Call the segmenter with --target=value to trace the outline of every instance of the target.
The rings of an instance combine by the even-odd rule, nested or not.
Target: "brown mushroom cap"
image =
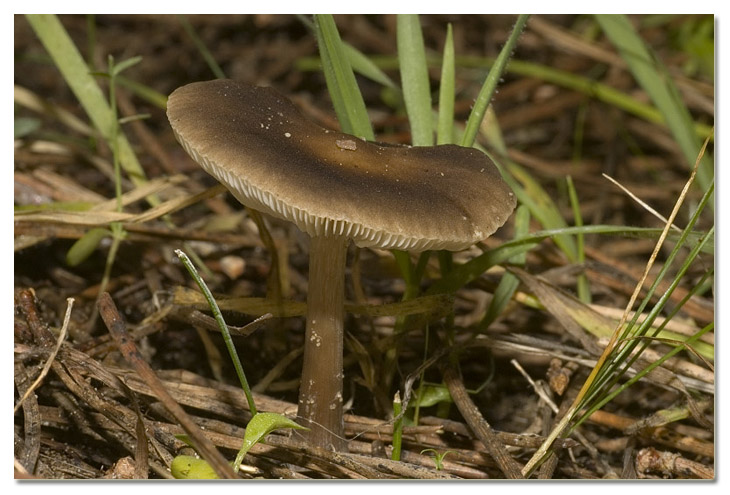
[[[367,142],[353,136],[325,129],[306,119],[290,101],[274,90],[229,80],[191,83],[174,91],[168,99],[167,115],[178,140],[195,161],[227,187],[240,202],[247,206],[292,222],[312,236],[346,235],[361,247],[392,248],[415,251],[430,249],[463,249],[489,236],[505,222],[515,207],[514,195],[488,157],[476,149],[451,145],[416,147]]]

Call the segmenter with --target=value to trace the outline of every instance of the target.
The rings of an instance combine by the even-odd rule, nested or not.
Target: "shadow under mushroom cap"
[[[178,89],[169,96],[167,114],[177,139],[196,162],[227,187],[242,204],[290,221],[311,235],[346,235],[361,247],[394,248],[415,251],[430,249],[463,249],[489,236],[506,221],[516,205],[514,195],[488,157],[476,149],[451,145],[416,147],[367,142],[350,135],[325,129],[306,119],[290,101],[274,90],[228,80],[191,83]]]

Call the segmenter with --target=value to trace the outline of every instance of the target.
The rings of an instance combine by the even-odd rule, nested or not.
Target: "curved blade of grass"
[[[661,235],[662,229],[605,225],[592,225],[579,227],[569,227],[561,229],[540,231],[505,243],[494,249],[487,251],[463,264],[454,266],[453,270],[432,285],[426,293],[432,294],[453,292],[464,285],[474,280],[492,266],[507,261],[512,257],[530,250],[537,244],[547,239],[551,239],[561,235],[572,236],[581,233],[585,235],[590,234],[599,234],[618,235],[631,237],[655,239]],[[702,252],[713,254],[712,241],[715,237],[710,233],[692,232],[688,234],[690,245],[700,243],[706,234],[709,238],[709,242],[700,244]],[[671,240],[678,237],[670,232],[667,237]]]
[[[608,15],[595,15],[596,20],[628,66],[638,83],[647,93],[663,116],[666,123],[686,158],[689,167],[693,167],[702,144],[695,133],[692,118],[670,76],[637,33],[625,15],[614,14]],[[714,175],[712,160],[708,155],[703,155],[697,174],[697,184],[703,191],[707,189]]]
[[[109,229],[103,228],[93,228],[75,242],[67,252],[66,257],[66,264],[72,267],[79,265],[89,257],[93,253],[104,238],[112,235],[112,233]]]
[[[432,104],[429,78],[422,32],[418,15],[414,14],[397,14],[397,38],[398,56],[404,100],[411,130],[412,144],[416,146],[431,146],[433,142]]]
[[[514,193],[519,203],[527,206],[534,218],[538,220],[545,230],[562,230],[568,227],[562,214],[550,196],[534,178],[524,168],[506,158],[500,169],[502,176]],[[574,237],[563,234],[557,234],[552,241],[564,252],[569,261],[576,263],[579,255]],[[490,145],[503,156],[506,156],[506,147],[497,124],[491,126],[488,137]],[[485,151],[495,163],[499,165],[500,159]]]
[[[462,141],[462,146],[471,147],[474,143],[487,107],[492,99],[498,83],[503,74],[514,49],[517,41],[530,15],[520,14],[508,39],[491,68],[478,95],[466,125],[465,132]]]
[[[374,140],[374,134],[370,123],[365,104],[356,81],[351,65],[347,58],[343,44],[334,21],[331,15],[317,14],[314,18],[315,31],[319,47],[320,56],[328,90],[332,100],[335,111],[343,131],[371,141]]]
[[[342,45],[347,59],[355,72],[385,86],[395,90],[400,90],[396,83],[368,57],[349,43],[344,42]]]
[[[244,371],[237,353],[227,325],[217,304],[214,297],[188,257],[182,250],[176,249],[175,253],[183,264],[191,276],[196,282],[207,301],[215,319],[219,327],[243,390],[247,399],[250,412],[254,417],[258,414],[253,397]]]
[[[520,282],[517,276],[510,272],[505,272],[493,294],[493,297],[488,307],[484,317],[478,327],[480,331],[486,330],[496,319],[503,311],[511,299],[518,287]],[[530,213],[528,208],[524,205],[520,205],[517,209],[514,216],[515,240],[527,235],[529,230]],[[516,265],[524,265],[526,261],[526,252],[522,252],[509,259],[510,263]]]
[[[342,45],[345,55],[349,62],[354,72],[397,91],[401,90],[395,83],[372,59],[350,44],[343,41]],[[305,25],[307,29],[316,34],[314,23],[307,17],[301,14],[296,14],[296,17]]]
[[[536,63],[516,59],[512,59],[505,69],[505,73],[537,78],[549,83],[565,88],[580,92],[590,97],[616,107],[651,123],[667,125],[663,115],[657,108],[610,86],[585,77]],[[456,67],[477,68],[488,67],[494,63],[494,59],[489,57],[465,56],[456,56]],[[398,69],[398,60],[391,56],[370,56],[370,60],[383,70]],[[713,127],[700,122],[693,122],[693,128],[698,137],[703,139],[708,137],[714,141]],[[317,59],[305,57],[297,61],[296,65],[299,70],[319,70],[319,63]],[[427,56],[429,67],[438,67],[440,62],[439,58],[432,56]]]
[[[535,63],[519,60],[512,60],[509,65],[508,72],[529,77],[534,77],[553,84],[580,92],[623,110],[647,121],[653,123],[666,125],[667,123],[660,111],[652,105],[640,101],[628,94],[607,85],[585,77]],[[702,139],[713,135],[712,127],[701,123],[694,123],[692,127],[696,135]],[[468,66],[475,65],[480,59],[462,61]]]
[[[78,50],[62,25],[55,15],[41,14],[26,15],[29,23],[51,57],[74,94],[94,125],[109,143],[110,147],[114,148],[113,137],[113,132],[117,124],[112,110],[101,89],[92,75]],[[120,130],[117,134],[117,143],[120,162],[132,182],[136,185],[144,184],[147,180],[143,170],[127,139]]]
[[[639,357],[639,352],[632,357],[632,340],[626,341],[627,337],[636,335],[631,333],[638,318],[648,303],[654,291],[687,238],[705,205],[709,202],[714,190],[714,182],[711,183],[677,243],[665,262],[663,267],[628,325],[624,326],[656,257],[666,238],[689,188],[694,181],[702,155],[708,142],[708,139],[698,155],[692,172],[677,200],[644,271],[610,340],[567,412],[521,471],[527,477],[544,460],[554,439],[565,434],[567,426],[574,420],[577,413],[587,405],[594,404],[601,391],[610,389],[620,376],[617,370],[625,364],[624,371]],[[691,262],[702,249],[702,245],[712,237],[713,227],[710,232],[695,245],[680,271],[686,270]],[[675,288],[671,287],[662,297],[653,309],[657,315]],[[646,332],[656,315],[646,317],[640,326]],[[680,277],[676,277],[672,285],[678,284]]]
[[[604,372],[596,376],[596,380],[585,396],[583,401],[579,404],[578,409],[587,408],[591,413],[602,407],[622,391],[667,359],[683,349],[685,345],[691,345],[713,325],[712,323],[696,334],[688,339],[684,339],[684,345],[678,345],[663,358],[643,370],[625,384],[615,389],[617,383],[633,365],[644,350],[651,343],[651,339],[637,338],[646,336],[652,324],[667,302],[673,290],[679,283],[699,252],[699,245],[690,254],[675,277],[670,289],[660,299],[643,322],[639,325],[628,324],[622,333],[623,345],[613,356],[606,360],[607,366],[604,367]],[[571,430],[578,426],[587,416],[583,414],[580,419],[572,426]],[[662,329],[663,325],[655,330],[650,337],[655,337]]]
[[[571,176],[567,176],[566,178],[571,206],[574,216],[574,224],[579,227],[583,225],[583,221],[577,194]],[[588,284],[588,280],[585,273],[579,273],[577,281],[577,292],[579,299],[585,303],[591,303],[591,297],[590,288]],[[577,263],[581,264],[585,263],[584,239],[582,233],[575,236],[576,241]]]
[[[161,93],[148,86],[136,81],[130,79],[122,75],[117,77],[117,85],[127,89],[137,96],[160,109],[166,109],[167,101],[167,95]]]
[[[447,26],[447,30],[443,53],[442,67],[440,80],[439,93],[439,102],[437,132],[437,144],[449,144],[453,143],[454,108],[455,104],[455,53],[453,39],[453,30],[450,22]]]
[[[196,33],[195,30],[188,20],[186,16],[182,15],[177,15],[178,20],[187,34],[191,39],[215,77],[219,79],[223,79],[226,77],[223,71],[205,44]]]
[[[532,176],[520,166],[508,159],[504,158],[504,165],[500,166],[500,160],[485,150],[483,150],[499,168],[502,176],[517,197],[519,204],[524,204],[529,208],[532,216],[540,222],[544,229],[555,230],[567,228],[567,224],[562,214],[550,196]],[[507,157],[507,147],[505,143],[496,117],[491,109],[487,107],[483,118],[480,123],[488,143],[501,157]],[[578,251],[574,237],[558,234],[553,240],[571,262],[576,262],[578,258]]]

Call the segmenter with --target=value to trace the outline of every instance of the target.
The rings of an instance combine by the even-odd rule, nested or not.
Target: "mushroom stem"
[[[302,372],[298,408],[298,416],[310,430],[303,432],[306,440],[315,446],[342,451],[347,449],[344,435],[342,386],[343,382],[343,329],[344,307],[344,279],[348,238],[341,236],[315,236],[311,238],[306,329]]]

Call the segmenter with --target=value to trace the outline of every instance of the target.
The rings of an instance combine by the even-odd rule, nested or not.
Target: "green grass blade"
[[[79,265],[89,257],[93,253],[104,238],[112,235],[112,233],[109,229],[103,228],[93,228],[87,232],[71,246],[66,255],[66,264],[72,267]]]
[[[119,86],[126,88],[137,96],[158,108],[165,110],[167,103],[167,96],[155,90],[150,87],[133,80],[127,78],[120,74],[117,78],[118,87]]]
[[[571,176],[567,176],[566,181],[568,188],[570,201],[574,216],[574,222],[575,226],[580,227],[583,225],[583,221],[576,189],[573,183]],[[578,275],[577,284],[577,293],[580,300],[586,303],[591,303],[591,295],[587,277],[584,272]],[[576,236],[577,263],[581,264],[585,263],[584,238],[582,233]]]
[[[510,37],[510,41],[506,44],[492,68],[480,92],[480,96],[472,111],[461,141],[463,146],[470,146],[474,144],[476,134],[485,116],[493,118],[489,122],[486,135],[489,145],[497,151],[502,157],[507,157],[507,148],[497,121],[493,114],[488,111],[488,104],[500,75],[504,69],[511,50],[505,51],[509,46],[513,46],[526,21],[529,16],[520,16]],[[510,160],[505,160],[505,166],[500,167],[500,172],[517,197],[519,203],[528,206],[533,217],[541,223],[544,229],[551,230],[557,230],[568,228],[562,214],[549,195],[534,178],[521,167]],[[566,255],[571,262],[577,262],[578,252],[575,239],[569,236],[560,234],[553,239],[556,244]],[[501,161],[487,152],[493,161],[499,165]],[[496,67],[502,58],[501,70]],[[468,132],[474,134],[470,138]]]
[[[510,160],[505,159],[505,163],[500,169],[503,177],[514,193],[519,203],[527,206],[530,210],[532,216],[540,222],[545,230],[561,230],[568,227],[562,214],[552,198],[532,176],[523,168]],[[575,239],[567,235],[559,234],[553,239],[556,244],[566,255],[571,262],[576,262],[578,258],[578,253]],[[507,148],[495,119],[494,124],[489,127],[488,142],[495,150],[503,156],[507,155]],[[495,163],[499,164],[501,160],[487,152],[487,154]]]
[[[374,134],[370,123],[365,104],[356,81],[351,65],[346,55],[345,50],[334,20],[331,15],[317,14],[314,19],[315,31],[319,47],[320,55],[329,93],[337,116],[343,131],[368,140],[374,140]]]
[[[394,90],[400,90],[395,82],[368,57],[349,43],[343,43],[343,47],[345,55],[351,66],[354,71],[359,74]]]
[[[495,92],[497,85],[505,70],[508,61],[515,47],[517,41],[530,15],[521,14],[517,20],[511,34],[491,68],[478,95],[471,113],[468,119],[462,143],[463,146],[471,147],[474,143],[478,131],[487,108]]]
[[[219,307],[214,297],[188,257],[182,250],[176,249],[175,252],[181,262],[195,281],[203,294],[218,325],[222,335],[248,403],[250,413],[255,417],[257,414],[257,408],[244,371],[233,342],[230,332]]]
[[[350,44],[346,42],[342,42],[346,58],[348,59],[353,71],[359,74],[394,90],[400,91],[400,89],[396,84],[372,59]],[[316,35],[314,23],[306,15],[297,14],[296,16],[303,25],[312,33]]]
[[[433,146],[433,124],[431,95],[429,78],[422,32],[418,15],[412,14],[398,14],[397,19],[397,45],[403,95],[411,130],[412,144],[416,146]]]
[[[109,143],[110,147],[114,148],[113,137],[113,130],[117,126],[114,115],[106,98],[96,81],[89,71],[86,63],[61,23],[55,15],[40,14],[26,15],[27,20],[46,49],[74,94],[94,125]],[[145,174],[125,135],[120,131],[117,136],[117,142],[121,166],[135,185],[140,185],[147,181]]]
[[[205,44],[195,31],[193,27],[184,15],[178,15],[177,18],[187,34],[191,39],[205,61],[209,68],[216,78],[221,79],[226,78],[225,74]]]
[[[443,57],[441,75],[439,90],[439,103],[437,133],[437,144],[448,144],[453,143],[454,105],[455,107],[455,53],[453,41],[453,34],[452,25],[449,23],[447,27],[447,32],[443,52]]]
[[[595,399],[602,391],[610,389],[642,353],[635,352],[636,346],[641,346],[641,352],[647,346],[648,342],[641,343],[637,340],[632,340],[633,337],[646,335],[652,323],[663,309],[672,293],[692,263],[701,251],[703,245],[713,239],[714,227],[694,246],[676,274],[673,281],[649,312],[642,324],[637,324],[638,316],[642,314],[649,303],[660,282],[668,272],[675,258],[683,247],[694,225],[698,221],[700,214],[714,193],[714,182],[712,182],[683,232],[647,291],[641,303],[635,312],[634,316],[620,332],[618,342],[601,368],[597,370],[594,380],[590,388],[582,400],[582,404],[587,404]],[[619,366],[624,369],[618,371]]]
[[[513,60],[509,66],[508,72],[518,75],[538,78],[542,80],[565,88],[574,90],[630,113],[651,123],[667,125],[666,120],[658,109],[610,86],[585,77],[535,63],[519,60]],[[695,123],[691,125],[696,135],[703,139],[712,135],[712,127],[701,123]],[[463,62],[468,66],[475,66],[479,59]]]
[[[669,288],[656,304],[641,324],[635,326],[636,317],[627,326],[624,334],[625,344],[619,349],[615,358],[610,360],[605,372],[597,377],[595,387],[587,394],[583,405],[593,411],[600,408],[617,395],[618,391],[611,392],[620,379],[636,361],[650,343],[652,339],[636,339],[646,335],[655,319],[663,309],[675,287],[677,287],[702,247],[697,245],[690,253],[678,272]],[[684,341],[688,344],[692,344],[704,331]],[[648,372],[663,361],[663,359],[643,371]],[[683,347],[677,347],[668,354],[672,355],[679,351]],[[676,245],[672,253],[679,252],[680,245]],[[587,416],[583,416],[573,427],[577,426]],[[664,326],[660,326],[654,333],[653,338]],[[663,273],[669,267],[670,261],[663,268]],[[643,306],[636,311],[636,315],[642,310]],[[619,389],[623,390],[628,384]],[[629,384],[635,383],[631,379]],[[709,236],[703,241],[707,242]],[[651,296],[647,295],[646,300]]]
[[[660,111],[650,104],[645,103],[630,95],[607,85],[588,78],[536,63],[513,59],[505,70],[508,73],[528,77],[533,77],[558,86],[580,92],[590,97],[616,107],[651,123],[666,125],[666,121]],[[475,68],[483,68],[494,64],[494,59],[488,57],[466,56],[456,56],[456,67]],[[370,60],[383,70],[390,70],[399,68],[397,59],[391,56],[370,56]],[[702,139],[709,137],[714,141],[713,127],[700,122],[694,122],[692,126],[696,135]],[[299,70],[308,71],[319,70],[319,61],[315,58],[304,58],[297,60],[296,66]],[[440,60],[436,57],[426,57],[430,67],[438,67]]]
[[[520,279],[511,272],[505,272],[493,294],[493,297],[488,307],[485,315],[479,325],[479,330],[484,331],[490,326],[503,311],[513,296],[520,283]],[[517,209],[514,216],[515,232],[515,240],[527,235],[529,231],[530,216],[529,209],[524,205],[520,205]],[[508,262],[518,265],[524,265],[526,261],[526,252],[522,252],[512,257]]]
[[[537,244],[547,239],[554,239],[560,236],[574,236],[578,234],[596,234],[617,235],[640,238],[658,239],[663,229],[606,225],[590,225],[579,227],[569,227],[553,230],[546,230],[530,234],[518,239],[506,242],[494,249],[487,251],[463,264],[454,266],[453,270],[431,286],[426,293],[431,294],[452,292],[477,278],[490,267],[506,261],[519,254],[530,250]],[[688,246],[701,245],[701,251],[709,254],[713,253],[712,244],[714,240],[712,233],[688,232]],[[671,232],[667,238],[671,240],[678,240]],[[710,237],[708,242],[702,242],[706,236]]]
[[[393,401],[393,415],[395,419],[393,427],[392,447],[391,460],[400,461],[402,444],[403,423],[402,404],[399,391],[396,391]]]
[[[691,116],[670,76],[636,32],[627,17],[623,15],[614,14],[612,15],[596,15],[595,18],[610,41],[614,44],[622,58],[627,64],[638,83],[647,93],[663,116],[666,123],[684,155],[689,168],[693,168],[702,144],[695,132]],[[714,175],[712,160],[708,155],[703,155],[697,174],[698,186],[703,190],[707,189]]]

